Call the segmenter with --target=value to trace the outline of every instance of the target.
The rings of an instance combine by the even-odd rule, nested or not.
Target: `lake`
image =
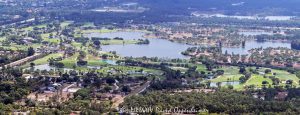
[[[70,71],[74,69],[64,68],[58,68],[51,66],[48,65],[50,64],[44,64],[40,65],[36,65],[32,68],[30,67],[25,69],[29,69],[27,70],[32,69],[35,71],[38,70],[43,71],[44,70],[48,71],[53,70],[59,70],[57,69],[65,71]]]
[[[244,55],[245,54],[249,54],[249,52],[248,51],[254,48],[260,48],[260,47],[264,48],[273,47],[273,48],[282,47],[291,48],[291,43],[287,42],[274,42],[268,41],[264,42],[250,41],[246,41],[245,46],[245,48],[237,47],[224,47],[222,48],[222,52],[225,53],[227,51],[230,55],[231,53]]]
[[[198,12],[192,12],[191,15],[198,17],[202,17],[207,18],[212,17],[227,18],[243,19],[256,20],[262,20],[277,21],[286,21],[291,20],[297,16],[279,16],[281,15],[277,16],[254,16],[256,15],[252,16],[248,16],[236,15],[231,15],[217,14],[219,13],[215,14],[205,14]]]
[[[250,31],[242,31],[238,32],[238,34],[246,36],[250,36],[263,35],[272,35],[275,33],[263,31],[252,31],[248,30]]]
[[[186,50],[188,47],[192,47],[192,45],[189,45],[177,43],[162,39],[148,39],[150,42],[150,44],[139,45],[137,44],[117,45],[105,45],[101,47],[103,51],[115,51],[122,56],[142,57],[145,56],[150,57],[169,58],[188,58],[188,57],[181,54],[181,52]],[[146,39],[142,37],[145,34],[142,32],[112,32],[110,33],[92,33],[87,36],[90,37],[97,37],[110,38],[121,37],[127,40],[129,40]]]
[[[189,47],[196,47],[193,45],[182,44],[174,42],[173,42],[163,39],[152,39],[154,38],[150,39],[149,38],[150,44],[144,45],[133,44],[119,45],[106,45],[102,46],[102,50],[105,51],[116,51],[118,55],[124,56],[141,57],[145,56],[149,57],[170,58],[189,58],[186,56],[182,56],[181,52],[186,50]],[[265,48],[270,47],[284,47],[291,48],[290,43],[282,42],[263,42],[251,41],[247,41],[245,45],[245,48],[237,47],[232,48],[228,47],[223,47],[222,49],[223,53],[227,50],[228,53],[241,54],[248,54],[248,50],[255,48],[259,48],[261,47]],[[146,39],[142,37],[145,34],[142,32],[112,32],[110,33],[92,33],[85,36],[90,37],[97,37],[110,38],[121,37],[127,40],[142,39]]]

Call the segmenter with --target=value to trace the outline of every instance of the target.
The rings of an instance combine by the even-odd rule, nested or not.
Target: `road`
[[[35,55],[31,56],[18,60],[5,65],[3,66],[5,67],[9,67],[7,66],[11,67],[18,66],[23,64],[29,61],[32,61],[40,57],[41,56],[43,56],[43,54],[33,54]],[[1,67],[0,67],[1,70],[3,68]]]
[[[133,91],[129,94],[125,96],[119,98],[113,103],[112,108],[118,109],[119,105],[124,102],[124,99],[129,96],[137,95],[142,92],[146,90],[150,85],[151,81],[148,81],[141,86]]]

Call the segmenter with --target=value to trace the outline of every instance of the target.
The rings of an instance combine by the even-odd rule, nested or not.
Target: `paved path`
[[[118,109],[119,105],[124,102],[124,99],[129,96],[137,95],[142,92],[146,90],[150,85],[150,82],[152,81],[148,81],[141,86],[135,90],[131,92],[131,93],[126,96],[124,96],[118,99],[113,103],[112,108]]]
[[[32,61],[38,58],[40,58],[38,57],[44,55],[42,54],[33,54],[35,55],[31,56],[18,60],[5,65],[3,66],[8,67],[8,66],[11,67],[18,66],[23,64],[29,61]],[[1,70],[3,68],[1,67],[0,67]]]

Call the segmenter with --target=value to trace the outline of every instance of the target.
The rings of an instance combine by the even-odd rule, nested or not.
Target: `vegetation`
[[[145,108],[149,107],[156,108],[160,108],[160,110],[164,110],[171,109],[176,107],[180,110],[181,109],[196,109],[196,111],[206,110],[210,113],[228,113],[226,114],[237,113],[243,114],[250,113],[287,113],[292,112],[296,113],[298,108],[294,105],[297,104],[293,102],[271,101],[266,101],[255,99],[247,95],[244,95],[238,92],[226,91],[216,91],[218,92],[205,94],[206,93],[198,93],[194,92],[190,93],[176,93],[172,95],[170,93],[156,92],[150,92],[143,95],[137,96],[133,96],[126,98],[123,107],[127,108],[127,109],[139,107]],[[290,111],[294,109],[296,111]],[[152,111],[158,113],[158,111]]]

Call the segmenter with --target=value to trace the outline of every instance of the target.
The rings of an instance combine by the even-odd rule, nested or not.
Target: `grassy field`
[[[43,28],[47,27],[47,24],[40,24],[42,25],[31,26],[24,28],[21,30],[30,31],[34,31],[32,30],[36,27],[39,28]]]
[[[239,74],[237,75],[222,75],[216,78],[211,80],[211,82],[219,82],[234,81],[239,81],[239,78],[244,75]]]
[[[270,76],[274,74],[272,73],[275,73],[275,77],[282,81],[291,80],[297,84],[299,84],[299,80],[300,80],[295,74],[292,74],[286,71],[282,70],[277,70],[271,69],[271,74],[267,75]],[[261,72],[264,72],[266,68],[262,68],[264,69],[261,69]]]
[[[50,54],[42,58],[38,59],[32,62],[35,63],[37,65],[45,64],[49,62],[47,61],[51,58],[56,58],[61,57],[64,55],[60,53],[53,53],[55,54]]]
[[[288,72],[283,70],[279,70],[271,69],[271,73],[267,74],[252,74],[252,75],[245,83],[237,85],[234,85],[234,89],[239,90],[243,90],[245,86],[254,86],[257,88],[262,88],[262,82],[266,80],[269,84],[267,86],[266,84],[267,88],[269,85],[270,84],[272,87],[273,81],[268,77],[273,76],[281,81],[279,85],[281,86],[285,86],[286,85],[285,82],[287,80],[293,80],[293,85],[298,86],[299,86],[299,78],[294,74],[288,73]],[[239,81],[239,78],[244,75],[239,73],[239,69],[240,68],[231,66],[232,67],[223,67],[219,69],[224,70],[224,75],[218,76],[218,77],[211,80],[210,81],[215,83],[218,82],[235,81]],[[268,68],[261,68],[257,71],[259,71],[259,73],[264,73],[264,71]],[[251,69],[255,69],[254,67]],[[248,69],[249,71],[249,68]]]
[[[76,66],[77,58],[79,55],[79,53],[75,53],[74,55],[65,59],[61,61],[64,65],[66,68],[73,68],[74,66],[75,64]]]
[[[113,69],[118,70],[124,72],[132,71],[136,71],[143,70],[145,72],[153,73],[157,74],[161,74],[163,72],[160,70],[150,69],[141,67],[129,66],[109,66],[105,67],[103,69],[99,70],[99,72],[106,73],[108,71]]]
[[[63,28],[73,23],[73,21],[65,21],[60,24],[61,28]]]
[[[41,34],[41,36],[44,42],[45,41],[46,41],[50,43],[58,44],[60,41],[59,39],[55,38],[49,38],[50,33],[46,33],[48,34]],[[55,35],[55,33],[51,33],[54,35]]]
[[[79,32],[84,34],[93,33],[103,33],[116,32],[117,30],[103,29],[95,29],[85,30],[81,30],[77,29],[76,32]]]
[[[2,41],[6,40],[6,37],[0,37],[0,41]]]
[[[234,81],[239,81],[239,79],[242,75],[243,77],[243,75],[239,73],[239,68],[237,67],[232,66],[228,67],[223,67],[218,70],[224,70],[224,74],[220,76],[219,76],[216,78],[211,80],[211,82],[219,82]]]
[[[129,44],[135,44],[139,42],[136,40],[101,40],[101,44],[104,45],[114,45]]]
[[[88,23],[83,23],[85,24],[81,27],[95,27],[94,23],[90,22],[86,22]]]
[[[262,87],[262,83],[263,81],[267,81],[271,86],[272,84],[272,80],[268,78],[262,77],[264,76],[253,74],[255,75],[253,75],[248,79],[246,83],[240,85],[246,86],[255,85],[256,87],[260,87],[261,88]]]
[[[26,50],[30,47],[37,48],[41,46],[41,44],[37,44],[23,45],[12,44],[9,46],[0,46],[1,47],[5,49],[16,50]]]
[[[201,64],[197,64],[196,67],[197,65],[197,69],[196,70],[200,72],[202,71],[207,72],[207,69],[205,65]]]
[[[179,67],[170,67],[171,69],[176,70],[180,70],[182,72],[186,72],[188,69],[189,68]]]
[[[102,66],[107,65],[107,63],[100,60],[100,57],[92,56],[94,55],[87,54],[86,59],[84,60],[88,61],[88,64],[86,65],[91,66]]]

